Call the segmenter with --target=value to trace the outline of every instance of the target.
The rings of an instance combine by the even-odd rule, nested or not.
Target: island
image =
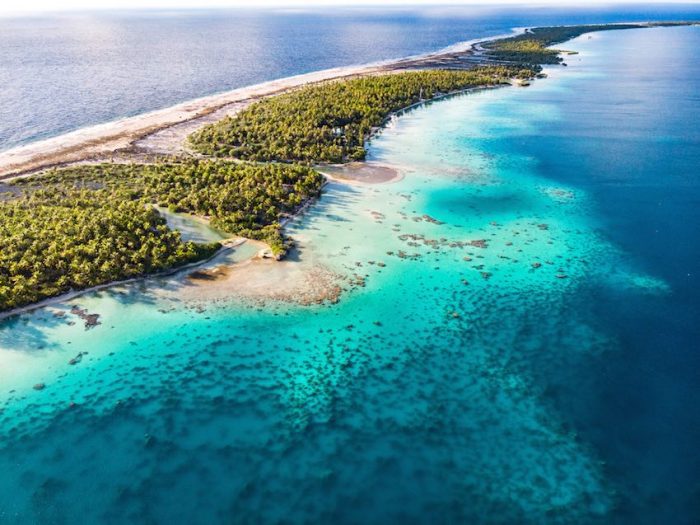
[[[418,59],[396,61],[390,65],[350,68],[337,75],[316,75],[310,83],[303,79],[269,91],[261,98],[248,90],[244,104],[221,95],[208,106],[195,105],[178,120],[145,125],[137,118],[132,129],[94,137],[54,152],[30,148],[0,156],[0,173],[5,180],[0,185],[0,312],[13,313],[16,309],[67,293],[173,270],[214,256],[223,244],[186,242],[177,230],[170,229],[157,207],[198,215],[229,235],[265,241],[274,257],[282,258],[293,242],[284,235],[282,223],[320,195],[325,180],[318,167],[365,160],[365,142],[396,112],[424,102],[478,88],[493,87],[519,82],[523,86],[540,74],[542,65],[562,63],[561,51],[550,47],[588,32],[688,23],[666,23],[552,27],[530,29],[513,36],[478,43],[461,53],[432,54]],[[174,138],[167,147],[149,147],[154,137],[167,130]]]

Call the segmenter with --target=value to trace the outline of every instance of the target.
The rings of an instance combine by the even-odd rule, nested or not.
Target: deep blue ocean
[[[538,9],[475,7],[310,10],[306,9],[205,11],[101,12],[0,19],[0,151],[83,127],[173,105],[186,100],[286,76],[334,67],[401,57],[432,51],[463,41],[505,33],[521,26],[610,22],[661,19],[674,20],[700,17],[700,7],[683,5],[577,9],[545,8]]]
[[[700,26],[595,33],[558,46],[579,52],[529,87],[482,90],[420,106],[394,119],[369,145],[369,159],[396,167],[404,178],[384,185],[328,184],[320,201],[287,229],[300,246],[299,259],[289,263],[303,272],[324,268],[347,289],[337,304],[316,306],[250,301],[211,283],[202,296],[183,275],[113,288],[0,322],[0,524],[322,523],[675,524],[700,524],[700,150]],[[245,15],[269,29],[258,56],[308,54],[310,61],[279,59],[278,66],[234,66],[236,82],[215,81],[175,93],[174,75],[158,102],[145,100],[128,73],[120,82],[135,92],[117,99],[133,112],[275,76],[357,61],[352,42],[364,44],[371,60],[413,53],[525,24],[644,18],[644,13],[593,12],[457,15],[364,13]],[[336,28],[313,27],[337,47],[282,45],[274,22],[307,27],[293,34],[304,41],[314,20]],[[195,24],[182,14],[163,19],[102,16],[102,20],[141,21],[143,27]],[[73,304],[100,314],[102,324],[88,331],[70,311]],[[233,18],[202,13],[198,23],[234,27]],[[66,95],[63,107],[42,98],[45,111],[57,115],[79,100]],[[386,46],[369,45],[360,28],[385,39]],[[185,66],[181,78],[204,81]],[[690,18],[678,11],[651,18]],[[254,249],[244,246],[234,256],[247,257]],[[54,130],[37,112],[33,121]],[[96,86],[83,100],[103,94]],[[366,286],[350,286],[360,276]]]

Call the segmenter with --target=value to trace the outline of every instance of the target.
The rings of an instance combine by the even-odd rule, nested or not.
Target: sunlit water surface
[[[71,303],[4,322],[0,335],[3,362],[0,413],[0,523],[474,523],[695,523],[700,519],[698,345],[700,295],[697,285],[700,141],[699,28],[628,31],[585,36],[565,46],[582,52],[529,88],[486,90],[421,107],[396,120],[371,145],[371,158],[400,168],[405,177],[397,183],[371,186],[330,185],[318,205],[289,231],[316,259],[346,277],[366,276],[366,286],[350,290],[337,305],[310,307],[183,304],[160,296],[161,281],[84,296],[72,303],[101,314],[102,325],[86,330],[75,316],[55,317]],[[88,352],[77,365],[67,362],[81,352]]]
[[[323,69],[397,58],[432,51],[464,41],[508,33],[517,26],[659,20],[700,19],[700,5],[681,5],[569,7],[461,6],[443,7],[346,8],[210,9],[71,12],[17,17],[0,16],[0,151],[88,126],[165,107],[191,99],[278,78]],[[23,2],[13,2],[11,8],[21,11]]]

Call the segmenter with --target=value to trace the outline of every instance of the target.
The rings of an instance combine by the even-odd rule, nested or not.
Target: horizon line
[[[366,0],[345,1],[330,4],[323,0],[283,2],[279,0],[247,0],[231,2],[213,0],[208,5],[180,3],[176,0],[171,0],[169,4],[157,5],[145,5],[141,2],[130,5],[117,5],[113,4],[97,5],[90,3],[70,5],[57,8],[55,4],[47,6],[36,5],[18,9],[14,8],[6,9],[0,6],[0,17],[13,16],[68,14],[138,11],[145,12],[226,10],[246,10],[250,11],[273,10],[288,10],[311,9],[317,10],[350,9],[378,10],[383,9],[448,8],[489,8],[493,9],[518,7],[528,9],[548,8],[567,9],[589,9],[605,7],[664,7],[675,6],[700,7],[700,1],[656,0],[645,1],[633,0],[577,0],[563,4],[560,0],[538,0],[531,2],[520,0],[500,0],[493,2],[486,0],[471,0],[467,2],[452,0],[401,2],[397,0],[383,0],[379,3]]]

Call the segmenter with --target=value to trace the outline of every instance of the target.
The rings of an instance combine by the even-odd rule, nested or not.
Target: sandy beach
[[[281,261],[256,257],[244,262],[232,265],[221,265],[213,268],[194,271],[180,277],[182,286],[177,289],[177,298],[191,304],[208,305],[227,302],[236,299],[263,305],[268,301],[290,303],[306,306],[324,303],[336,303],[343,291],[341,284],[345,281],[342,277],[324,266],[313,261],[313,257],[297,258],[293,256]]]
[[[160,155],[191,154],[186,145],[187,136],[199,128],[227,116],[233,116],[257,100],[310,84],[352,77],[434,68],[469,69],[492,62],[485,59],[483,44],[524,32],[527,28],[514,28],[512,32],[487,38],[463,42],[435,52],[369,64],[333,68],[269,81],[183,102],[170,107],[87,127],[55,137],[0,152],[0,180],[33,173],[45,169],[79,162],[104,161],[124,162],[149,160]],[[641,28],[649,24],[640,23]]]
[[[187,136],[198,128],[227,116],[232,116],[257,100],[310,84],[332,80],[426,68],[447,67],[454,69],[468,69],[482,63],[480,45],[484,40],[462,43],[434,53],[371,64],[333,68],[274,80],[184,102],[170,107],[85,128],[55,137],[0,152],[0,180],[33,173],[48,168],[86,161],[142,161],[154,156],[167,155],[190,154],[185,144]]]
[[[196,128],[237,112],[259,98],[270,96],[307,84],[357,75],[380,72],[382,68],[378,66],[363,66],[325,70],[263,83],[182,103],[168,108],[85,128],[53,138],[37,142],[0,153],[0,179],[36,171],[49,167],[87,160],[109,160],[115,155],[137,152],[139,148],[156,153],[174,153],[184,151],[183,142],[187,135]]]
[[[397,182],[402,179],[403,176],[397,168],[381,164],[371,161],[355,162],[342,165],[338,165],[316,166],[315,168],[322,174],[330,180],[346,184],[377,184]]]

